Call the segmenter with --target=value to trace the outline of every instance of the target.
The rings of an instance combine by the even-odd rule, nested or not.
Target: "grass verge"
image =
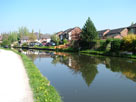
[[[13,51],[20,55],[22,59],[27,72],[29,78],[29,82],[32,90],[33,92],[34,101],[37,102],[61,102],[61,98],[59,94],[53,86],[51,86],[49,81],[41,74],[39,70],[34,64],[32,60],[25,55],[16,51]]]
[[[125,54],[118,52],[102,51],[90,50],[83,50],[85,51],[80,51],[80,53],[84,54],[88,54],[101,55],[105,56],[118,57],[127,58],[136,59],[136,55]]]

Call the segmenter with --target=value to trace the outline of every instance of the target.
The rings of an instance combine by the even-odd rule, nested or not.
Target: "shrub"
[[[114,40],[115,39],[109,38],[107,40],[106,38],[106,43],[109,44],[110,42]]]
[[[110,42],[113,40],[109,39],[106,39],[108,40],[106,40],[101,41],[100,39],[100,48],[97,50],[105,51],[110,49]]]
[[[99,46],[98,50],[103,51],[106,49],[106,41],[105,40],[103,41],[100,40],[100,48]]]
[[[23,43],[22,46],[23,47],[28,47],[28,44],[27,43]]]
[[[122,45],[123,47],[122,46],[123,50],[128,51],[134,51],[134,50],[136,46],[136,35],[132,34],[130,34],[128,35],[124,37],[123,36],[123,41]]]
[[[65,38],[63,41],[63,44],[67,44],[68,42],[67,38],[66,40]]]
[[[123,36],[124,43],[125,43],[129,44],[133,42],[133,40],[136,40],[136,35],[132,34],[130,34],[128,35],[124,37]]]
[[[14,47],[18,47],[19,46],[18,43],[16,43],[12,46]]]
[[[11,42],[8,40],[3,40],[3,42],[1,44],[2,47],[7,47],[5,46],[10,47],[11,46]]]
[[[132,43],[132,50],[133,54],[136,54],[136,40],[133,40]]]
[[[111,51],[119,52],[118,51],[120,50],[121,44],[121,40],[119,39],[114,39],[111,43]]]

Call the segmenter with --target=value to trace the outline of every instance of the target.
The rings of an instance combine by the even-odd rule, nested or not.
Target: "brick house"
[[[105,29],[105,30],[98,31],[98,34],[100,39],[104,39],[104,37],[110,30],[109,29]]]
[[[62,31],[58,32],[55,34],[58,36],[62,34],[64,32]]]
[[[28,36],[22,36],[20,40],[21,40],[21,43],[29,43],[30,41]]]
[[[61,32],[57,32],[56,35],[61,39],[59,40],[63,40],[63,33],[62,35],[63,31],[59,31]]]
[[[68,29],[63,32],[60,32],[56,34],[59,36],[59,37],[61,41],[65,39],[69,40],[67,41],[78,40],[80,37],[81,29],[79,27],[76,27]]]
[[[50,42],[51,41],[51,37],[50,34],[40,34],[37,32],[35,32],[34,35],[36,36],[36,40],[34,41],[42,43],[43,42]]]
[[[51,40],[51,36],[48,34],[40,34],[39,41],[40,43],[45,42],[50,42]]]
[[[30,41],[28,36],[22,36],[20,40],[21,42],[21,44],[26,43],[30,43],[32,41]]]
[[[128,27],[128,31],[129,33],[133,33],[136,34],[136,23]]]
[[[107,38],[117,38],[122,39],[122,37],[126,36],[128,33],[128,29],[126,28],[117,28],[119,29],[114,29],[109,31],[109,32],[104,35],[105,40]]]

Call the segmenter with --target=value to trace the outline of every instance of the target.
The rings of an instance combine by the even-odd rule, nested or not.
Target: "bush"
[[[107,40],[106,38],[106,43],[109,44],[110,42],[114,40],[115,39],[109,38]]]
[[[65,38],[63,41],[63,44],[67,44],[68,42],[67,38],[66,40]]]
[[[16,43],[12,46],[14,47],[18,47],[19,46],[18,43]]]
[[[124,37],[123,38],[122,49],[125,51],[135,51],[136,43],[136,35],[132,34],[130,34]]]
[[[100,40],[100,48],[99,46],[98,50],[103,51],[106,49],[106,42],[107,41],[103,40],[104,41]]]
[[[11,46],[11,42],[8,40],[3,40],[3,42],[1,44],[2,47],[10,47]]]
[[[132,34],[130,34],[124,37],[123,38],[124,42],[128,44],[130,44],[134,41],[132,40],[136,40],[136,35]]]
[[[119,39],[114,39],[111,43],[111,51],[119,52],[118,51],[120,50],[121,44],[121,40]]]
[[[22,46],[23,47],[28,47],[28,44],[27,43],[23,43]]]
[[[106,39],[108,40],[102,40],[104,41],[100,40],[100,48],[99,46],[98,50],[103,51],[109,50],[110,48],[110,44],[112,40],[110,39]]]
[[[133,54],[136,54],[136,40],[133,40],[132,43],[132,47],[133,45],[132,50]]]

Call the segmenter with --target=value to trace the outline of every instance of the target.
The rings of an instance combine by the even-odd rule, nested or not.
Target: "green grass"
[[[38,47],[40,46],[35,46],[31,48],[40,48],[45,49],[43,48],[48,49],[55,49],[54,46],[44,46]]]
[[[118,57],[127,58],[136,59],[136,55],[122,54],[120,52],[116,52],[104,51],[90,50],[82,50],[84,51],[80,51],[80,53],[85,54],[89,54],[100,55],[107,56]]]
[[[61,98],[59,94],[53,86],[51,86],[49,81],[42,75],[38,69],[34,64],[32,60],[25,55],[17,52],[18,51],[13,51],[15,52],[21,56],[25,67],[29,78],[29,82],[32,90],[33,92],[34,101],[37,102],[61,102]]]

